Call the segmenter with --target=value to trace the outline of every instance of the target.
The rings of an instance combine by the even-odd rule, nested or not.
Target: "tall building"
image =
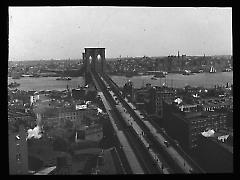
[[[9,147],[9,173],[13,175],[16,174],[28,174],[28,158],[27,139],[27,133],[23,125],[18,125],[20,126],[15,128],[17,129],[10,129],[8,133]]]
[[[30,105],[31,105],[37,102],[37,100],[41,99],[40,98],[39,93],[35,92],[34,93],[33,92],[31,96],[30,94]]]
[[[124,95],[129,97],[132,98],[133,98],[133,83],[130,81],[126,83],[123,87],[123,91]]]
[[[156,94],[154,100],[155,98],[156,110],[156,114],[161,118],[163,118],[163,101],[165,100],[172,101],[175,96],[175,91],[173,89],[165,87],[158,87],[160,88],[156,88]]]
[[[233,136],[230,132],[226,131],[220,131],[214,133],[210,135],[203,134],[199,134],[198,141],[197,140],[198,146],[198,150],[197,150],[195,155],[200,166],[204,168],[206,172],[211,173],[232,173],[233,171]]]
[[[171,137],[177,140],[186,151],[190,151],[196,149],[197,145],[197,136],[202,132],[208,128],[216,130],[218,129],[222,129],[226,127],[227,118],[226,113],[202,111],[202,107],[197,104],[187,104],[183,102],[176,104],[171,102],[163,101],[163,125],[166,130]]]
[[[139,89],[135,90],[134,100],[138,106],[139,103],[143,103],[143,105],[138,107],[143,110],[148,114],[155,114],[156,112],[155,94],[155,91],[154,86],[153,88],[149,82],[148,84],[147,82],[146,87]]]
[[[173,99],[175,96],[175,92],[173,89],[166,87],[152,87],[151,84],[147,84],[145,88],[137,90],[136,89],[135,96],[135,101],[139,102],[138,103],[142,101],[145,103],[145,110],[146,110],[148,114],[154,114],[161,118],[163,117],[163,106],[162,104],[163,100],[173,100]]]

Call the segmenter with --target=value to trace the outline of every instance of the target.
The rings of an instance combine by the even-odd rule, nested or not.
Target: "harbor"
[[[170,73],[164,78],[160,78],[150,79],[154,76],[150,75],[140,76],[127,77],[123,76],[110,76],[121,88],[128,80],[132,81],[135,88],[140,88],[150,82],[154,86],[161,86],[166,85],[170,87],[182,88],[188,85],[196,87],[200,86],[202,87],[211,88],[217,85],[226,85],[226,83],[233,84],[233,72],[221,72],[217,73],[198,73],[194,75],[187,76],[180,74],[176,74]],[[56,77],[42,77],[36,78],[26,77],[19,79],[13,79],[10,77],[8,77],[8,84],[15,82],[22,84],[18,88],[22,90],[51,90],[55,89],[62,90],[66,89],[67,84],[69,88],[77,88],[79,85],[82,86],[84,85],[84,81],[83,77],[72,77],[71,80],[67,80],[62,81],[60,80],[56,80]]]

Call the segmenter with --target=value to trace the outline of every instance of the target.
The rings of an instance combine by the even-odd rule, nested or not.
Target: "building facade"
[[[173,99],[175,96],[175,91],[172,89],[167,88],[163,87],[164,88],[157,88],[156,91],[156,95],[154,99],[155,99],[156,109],[156,114],[161,118],[163,118],[163,101],[165,100],[169,100],[167,101],[173,100]]]
[[[27,133],[23,125],[20,125],[18,130],[17,131],[9,130],[9,138],[8,136],[9,144],[9,173],[13,175],[16,174],[28,174],[28,156],[27,139]]]
[[[35,103],[40,99],[40,95],[38,93],[34,93],[34,94],[30,96],[30,105],[34,104]]]
[[[164,87],[153,87],[149,84],[144,88],[136,90],[135,89],[134,102],[135,100],[136,104],[143,103],[145,104],[145,109],[148,114],[154,114],[161,118],[163,118],[163,100],[173,100],[175,96],[175,92],[172,88]]]
[[[227,143],[231,137],[229,134],[217,135],[213,134],[215,135],[208,137],[206,137],[201,134],[198,138],[198,146],[197,155],[199,164],[209,173],[233,173],[233,148],[232,144]],[[222,141],[223,136],[224,138],[228,137],[226,140]]]
[[[163,101],[163,125],[166,130],[170,136],[180,142],[181,146],[187,151],[194,150],[197,146],[197,137],[200,133],[209,128],[217,131],[217,130],[226,128],[227,117],[226,113],[208,112],[203,112],[199,106],[200,105],[191,105],[187,104],[183,105],[179,105],[173,104],[169,102]]]

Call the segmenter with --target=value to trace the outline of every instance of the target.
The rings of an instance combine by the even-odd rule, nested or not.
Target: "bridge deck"
[[[113,110],[112,110],[111,106],[104,95],[102,91],[95,78],[92,75],[94,83],[96,87],[100,92],[98,93],[101,98],[107,112],[109,116],[110,121],[113,127],[118,139],[120,142],[122,149],[124,152],[126,156],[131,169],[134,174],[144,174],[144,171],[141,166],[136,156],[127,139],[124,134],[121,130],[122,129],[120,123],[119,125],[118,121],[115,121],[113,116],[114,114]]]

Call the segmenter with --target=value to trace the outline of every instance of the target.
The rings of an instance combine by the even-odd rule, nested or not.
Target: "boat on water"
[[[20,84],[15,82],[13,82],[9,84],[8,87],[10,88],[14,88],[20,86]]]
[[[143,72],[139,72],[138,75],[143,76],[145,74]]]
[[[193,73],[189,70],[184,70],[183,75],[192,75]]]
[[[210,67],[210,71],[208,72],[212,73],[216,73],[216,69],[212,66]]]
[[[25,74],[23,74],[22,77],[33,77],[33,75]]]
[[[164,71],[146,71],[145,74],[148,75],[154,75],[154,77],[161,78],[167,77],[166,76],[168,73]]]
[[[56,80],[71,80],[71,78],[69,77],[58,77],[60,78],[56,78]]]
[[[224,72],[229,72],[233,71],[229,68],[227,68],[222,71]]]
[[[159,78],[165,78],[167,74],[167,72],[159,72],[155,74],[154,77]]]

